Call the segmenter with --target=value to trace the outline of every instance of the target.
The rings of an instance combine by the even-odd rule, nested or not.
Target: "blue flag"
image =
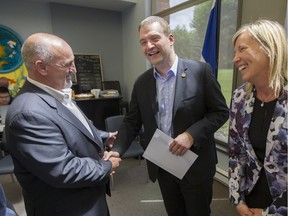
[[[206,31],[202,52],[202,56],[203,60],[211,65],[213,72],[216,78],[217,76],[217,29],[218,9],[218,0],[214,0],[213,3],[210,14]]]

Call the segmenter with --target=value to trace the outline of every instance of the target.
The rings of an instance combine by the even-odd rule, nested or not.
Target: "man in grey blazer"
[[[22,47],[22,55],[28,71],[27,80],[10,107],[6,117],[5,133],[9,150],[12,156],[15,168],[15,174],[22,188],[27,216],[103,216],[109,215],[105,192],[109,192],[109,177],[119,165],[120,160],[118,152],[105,152],[102,138],[106,137],[110,142],[113,138],[106,132],[100,131],[94,127],[92,123],[71,100],[71,84],[70,75],[76,72],[73,50],[63,39],[53,35],[42,33],[36,33],[27,38]]]
[[[166,210],[169,216],[210,216],[210,205],[212,197],[212,191],[213,177],[215,173],[217,160],[214,136],[214,132],[224,124],[228,118],[228,109],[218,83],[212,73],[209,64],[190,60],[184,60],[177,57],[174,50],[174,37],[171,33],[167,22],[162,18],[155,16],[151,16],[142,21],[139,27],[140,43],[142,52],[154,67],[139,76],[134,85],[132,93],[129,111],[126,115],[119,131],[112,150],[119,152],[121,156],[138,132],[143,124],[144,128],[145,148],[158,128],[174,139],[169,148],[172,154],[183,156],[188,149],[198,154],[198,158],[181,180],[147,160],[148,171],[150,179],[154,182],[158,179]]]

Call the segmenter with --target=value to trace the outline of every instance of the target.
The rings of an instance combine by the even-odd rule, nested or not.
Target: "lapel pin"
[[[183,73],[182,71],[181,77],[184,78],[188,75],[187,74],[186,72],[187,68],[186,67]]]

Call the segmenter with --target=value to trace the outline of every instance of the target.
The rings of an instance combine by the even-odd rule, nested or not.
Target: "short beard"
[[[64,88],[66,89],[67,88],[71,88],[73,84],[70,78],[69,80],[65,79]]]

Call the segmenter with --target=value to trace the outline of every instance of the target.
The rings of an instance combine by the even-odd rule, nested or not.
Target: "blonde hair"
[[[265,20],[261,19],[256,21],[249,24],[243,25],[235,34],[232,39],[233,46],[236,42],[236,41],[239,36],[245,32],[249,32],[253,38],[257,41],[266,53],[269,59],[269,71],[268,69],[269,77],[269,85],[274,91],[275,95],[281,90],[287,81],[287,48],[288,50],[287,42],[287,38],[285,30],[279,23],[275,21]],[[249,96],[254,87],[250,82],[247,86],[248,90],[248,94]]]
[[[171,33],[170,27],[168,22],[163,18],[158,16],[150,16],[148,17],[141,22],[138,28],[138,32],[140,32],[140,29],[145,26],[149,25],[156,22],[157,23],[159,23],[163,30],[164,35],[169,36]]]

